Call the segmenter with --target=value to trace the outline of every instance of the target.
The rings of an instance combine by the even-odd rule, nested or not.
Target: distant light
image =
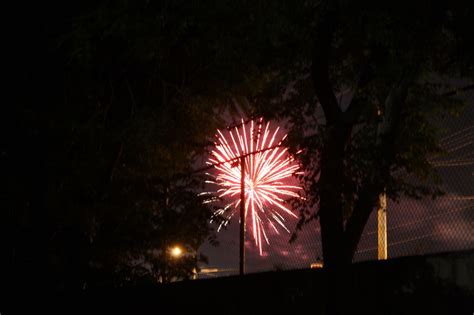
[[[311,269],[316,269],[323,268],[323,263],[321,262],[314,262],[316,263],[311,263],[310,266]]]
[[[181,255],[182,257],[183,252],[182,248],[178,246],[174,246],[173,248],[172,246],[170,253],[172,257],[179,258]]]
[[[200,273],[206,274],[207,273],[216,273],[220,271],[218,268],[205,268],[201,269]]]

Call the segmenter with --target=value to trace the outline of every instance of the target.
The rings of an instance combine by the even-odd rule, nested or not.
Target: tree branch
[[[353,124],[358,121],[364,107],[367,102],[365,102],[364,98],[360,96],[360,90],[364,89],[374,78],[375,76],[371,69],[369,59],[370,61],[370,55],[365,65],[360,74],[360,76],[356,87],[355,94],[352,99],[347,109],[343,114],[342,119],[345,123]]]
[[[351,215],[346,224],[344,235],[345,259],[350,262],[353,258],[362,234],[364,228],[377,201],[377,197],[382,190],[379,191],[373,184],[369,183],[363,186],[363,190],[359,193],[359,197],[356,202]]]
[[[334,9],[329,11],[327,15],[323,19],[318,26],[313,49],[313,53],[311,71],[312,80],[316,95],[323,109],[326,118],[326,122],[328,125],[336,123],[339,119],[341,114],[341,110],[339,106],[329,78],[329,57],[332,41],[336,27],[337,21],[337,13]]]
[[[385,102],[385,109],[384,118],[378,129],[377,136],[377,148],[381,151],[380,159],[375,161],[373,169],[375,171],[366,179],[361,192],[360,192],[352,213],[346,224],[344,234],[345,259],[351,260],[356,250],[364,228],[368,219],[378,200],[378,196],[383,190],[386,185],[390,172],[390,167],[393,161],[394,156],[396,132],[400,123],[403,105],[406,99],[407,93],[409,86],[414,80],[417,69],[415,68],[403,74],[400,80],[392,89]]]
[[[443,94],[443,96],[452,96],[466,92],[472,90],[474,90],[474,84],[470,84],[470,85],[465,86],[448,92]]]
[[[111,170],[110,172],[110,176],[109,177],[110,181],[113,181],[115,173],[116,170],[119,164],[123,151],[123,142],[121,142],[116,157]]]

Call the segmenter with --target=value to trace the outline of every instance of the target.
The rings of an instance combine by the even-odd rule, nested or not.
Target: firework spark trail
[[[300,198],[297,192],[301,188],[297,186],[283,183],[298,171],[299,167],[289,155],[287,148],[280,146],[286,135],[281,140],[277,141],[279,127],[272,131],[269,122],[264,125],[261,118],[256,124],[252,120],[248,131],[243,118],[239,130],[237,126],[228,131],[227,138],[219,129],[216,145],[209,159],[209,164],[214,164],[218,172],[213,181],[206,181],[218,185],[217,196],[228,201],[225,207],[216,211],[216,214],[225,215],[228,221],[232,218],[240,204],[241,165],[239,161],[241,156],[245,156],[245,222],[251,222],[252,237],[262,256],[262,238],[269,244],[268,234],[265,228],[266,223],[278,234],[277,224],[289,233],[283,214],[297,219],[296,214],[285,205],[285,198]]]

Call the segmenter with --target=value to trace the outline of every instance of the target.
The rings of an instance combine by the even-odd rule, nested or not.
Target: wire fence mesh
[[[442,179],[441,188],[445,194],[435,199],[427,198],[419,200],[403,197],[397,202],[387,201],[386,232],[387,258],[427,254],[441,252],[474,249],[474,104],[471,102],[458,118],[440,119],[438,123],[445,130],[439,142],[447,154],[438,157],[434,157],[432,161]],[[304,227],[294,243],[289,243],[290,235],[282,233],[273,237],[270,245],[265,248],[261,256],[251,240],[246,240],[246,271],[249,273],[276,270],[300,269],[320,266],[323,259],[319,222],[314,221]],[[238,222],[231,222],[226,229],[219,233],[220,246],[214,247],[206,244],[200,250],[209,257],[209,266],[199,276],[200,278],[215,277],[237,274],[239,261],[238,241],[239,237]],[[377,211],[373,211],[365,228],[354,257],[354,262],[378,259],[379,233]],[[469,98],[474,100],[474,94]]]

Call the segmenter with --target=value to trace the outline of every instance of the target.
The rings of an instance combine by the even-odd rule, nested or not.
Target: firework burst
[[[227,223],[235,214],[240,204],[241,180],[241,170],[240,157],[245,155],[245,224],[251,226],[252,236],[262,256],[262,240],[269,244],[267,228],[271,228],[279,235],[279,227],[290,233],[285,223],[285,217],[297,218],[296,214],[285,204],[285,199],[292,198],[299,198],[297,191],[302,188],[288,184],[288,179],[298,171],[299,167],[288,153],[288,149],[280,145],[287,135],[277,140],[279,127],[272,131],[269,122],[264,125],[261,118],[259,121],[245,124],[243,120],[241,126],[228,131],[225,136],[219,129],[215,147],[211,153],[208,164],[214,165],[218,173],[214,175],[208,173],[213,179],[205,182],[217,185],[217,196],[221,199],[226,201],[226,205],[215,213],[228,219],[222,224]],[[222,227],[221,223],[218,230]]]

